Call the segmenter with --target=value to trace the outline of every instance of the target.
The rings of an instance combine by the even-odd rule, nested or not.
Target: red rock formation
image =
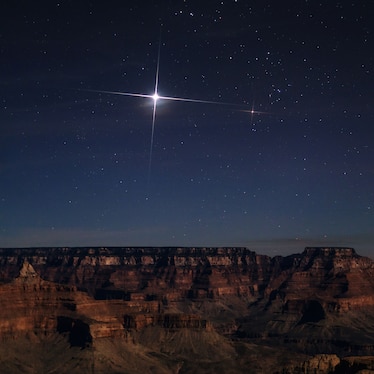
[[[203,331],[207,334],[219,333],[236,341],[284,345],[294,350],[312,353],[374,354],[374,262],[358,255],[350,248],[306,248],[303,253],[285,257],[260,256],[245,248],[28,248],[23,249],[0,249],[0,338],[5,339],[28,335],[49,336],[57,333],[67,337],[71,346],[84,347],[101,338],[116,338],[125,340],[146,329],[162,329],[171,333],[180,330]]]
[[[172,329],[205,329],[209,328],[209,324],[206,320],[202,320],[200,315],[192,314],[185,314],[167,313],[157,314],[147,313],[145,314],[137,313],[135,314],[126,314],[124,317],[124,328],[131,330],[131,329],[140,330],[148,326],[159,326],[169,330]]]

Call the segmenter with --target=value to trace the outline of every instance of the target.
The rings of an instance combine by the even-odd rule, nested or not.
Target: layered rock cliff
[[[196,369],[190,362],[192,358],[197,362],[210,362],[211,369],[223,361],[232,372],[245,372],[244,351],[249,358],[251,352],[259,357],[267,350],[294,352],[284,363],[285,368],[298,356],[301,361],[305,354],[374,355],[374,261],[357,255],[352,248],[306,248],[302,253],[284,257],[270,257],[257,254],[245,248],[40,248],[0,249],[0,337],[3,341],[28,339],[40,341],[64,338],[71,350],[75,347],[103,352],[98,347],[109,341],[129,353],[139,352],[134,356],[159,368],[157,372]],[[264,363],[259,363],[258,372],[272,370],[270,366],[265,370]],[[157,358],[149,352],[157,352]],[[144,367],[139,371],[146,372]]]

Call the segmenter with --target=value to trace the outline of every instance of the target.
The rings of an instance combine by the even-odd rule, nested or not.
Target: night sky
[[[241,0],[177,1],[26,1],[2,2],[0,6],[0,246],[243,246],[270,255],[300,252],[306,246],[352,245],[360,254],[374,256],[374,45],[372,1],[249,1]],[[217,103],[157,100],[152,153],[151,146],[153,99],[104,93],[108,91],[154,95],[159,55],[158,95]]]

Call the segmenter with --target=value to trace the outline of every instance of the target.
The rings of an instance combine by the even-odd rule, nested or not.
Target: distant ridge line
[[[99,255],[103,256],[114,255],[177,255],[181,256],[192,255],[228,255],[236,253],[246,254],[250,254],[254,256],[275,257],[290,257],[304,255],[312,256],[319,255],[338,255],[357,256],[355,249],[351,247],[335,246],[305,247],[303,252],[282,256],[269,256],[265,254],[259,254],[255,251],[247,247],[205,247],[169,246],[158,246],[154,247],[150,246],[77,246],[68,247],[66,246],[56,247],[52,246],[50,247],[38,247],[0,248],[0,256],[12,255],[16,254],[20,256],[31,256],[50,255],[54,254],[59,255],[63,255],[67,254],[81,256],[95,256]]]

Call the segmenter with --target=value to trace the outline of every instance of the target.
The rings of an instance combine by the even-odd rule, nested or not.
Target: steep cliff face
[[[209,297],[231,294],[248,295],[261,294],[268,282],[271,275],[271,259],[266,256],[260,256],[244,248],[57,248],[53,249],[38,249],[0,250],[1,272],[1,278],[6,282],[16,277],[25,257],[43,279],[64,284],[70,284],[86,291],[97,299],[108,298],[126,299],[137,294],[146,294],[145,289],[151,298],[153,293],[167,295],[172,298],[174,292],[176,298]]]
[[[43,249],[0,249],[0,283],[10,282],[17,277],[26,258],[43,280],[73,286],[98,300],[118,299],[125,300],[163,300],[172,301],[201,298],[213,299],[228,296],[236,296],[252,300],[264,299],[270,302],[277,297],[287,301],[302,299],[321,299],[324,303],[331,302],[326,307],[344,310],[374,303],[373,295],[374,283],[373,279],[374,267],[372,260],[357,255],[352,248],[306,248],[303,253],[286,257],[270,257],[257,254],[244,248],[55,248]]]
[[[374,262],[370,259],[357,255],[352,248],[306,248],[303,253],[285,257],[271,257],[259,255],[245,248],[27,248],[23,249],[0,249],[0,340],[63,336],[72,347],[88,348],[106,339],[116,339],[117,344],[130,344],[175,353],[175,346],[181,347],[177,354],[181,360],[188,358],[187,351],[201,359],[207,359],[204,351],[223,360],[228,360],[217,347],[222,345],[235,358],[250,344],[273,347],[281,346],[299,354],[374,354]],[[200,348],[196,348],[195,338],[199,340]],[[237,360],[236,364],[236,372],[240,372]]]

